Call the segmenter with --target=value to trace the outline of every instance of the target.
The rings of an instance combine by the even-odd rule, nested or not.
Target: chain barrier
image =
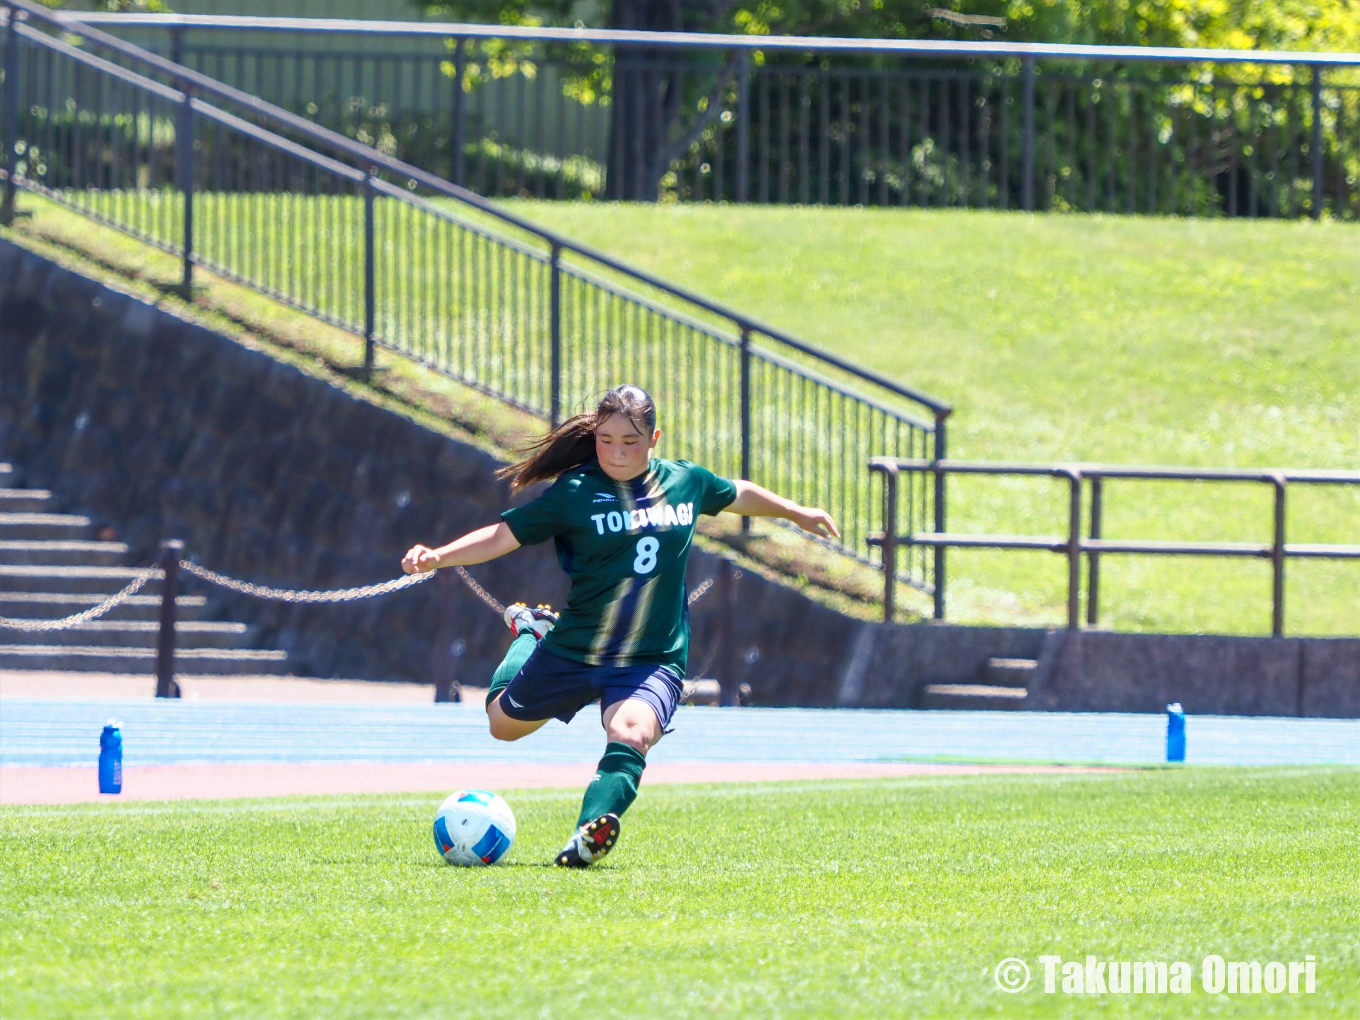
[[[377,584],[348,589],[321,591],[296,591],[266,587],[230,578],[183,559],[179,565],[184,571],[206,581],[237,592],[263,599],[296,603],[329,603],[360,600],[404,589],[427,580],[434,575],[435,571],[412,574]],[[462,566],[455,565],[454,570],[474,594],[498,615],[504,616],[505,607],[476,582]],[[713,578],[708,578],[687,595],[687,606],[692,605],[710,589],[714,582]]]
[[[410,587],[428,580],[434,572],[407,575],[381,583],[348,589],[311,591],[278,589],[233,579],[220,574],[186,560],[181,560],[180,565],[182,570],[205,581],[233,591],[266,600],[294,603],[333,603],[360,600],[378,596]]]
[[[0,617],[0,628],[33,633],[65,630],[93,620],[105,614],[133,596],[150,580],[162,577],[164,573],[156,568],[145,571],[120,591],[99,604],[74,615],[59,619],[41,620]]]
[[[455,571],[475,595],[500,616],[504,617],[505,607],[481,587],[462,566],[455,566]]]
[[[434,576],[435,571],[413,574],[376,584],[347,589],[310,591],[278,589],[233,579],[187,560],[181,560],[179,566],[185,572],[210,583],[243,594],[267,600],[294,603],[334,603],[366,599],[408,588],[428,580]],[[55,631],[72,628],[103,615],[133,596],[151,579],[163,576],[163,571],[152,569],[143,573],[123,589],[103,602],[77,614],[57,620],[35,620],[0,617],[0,627],[28,632]],[[478,598],[498,615],[503,616],[505,607],[476,582],[462,566],[454,566],[455,572]],[[708,578],[687,595],[687,605],[692,605],[712,587],[714,578]]]
[[[710,577],[704,581],[687,595],[687,606],[693,605],[697,601],[714,585],[714,579]]]

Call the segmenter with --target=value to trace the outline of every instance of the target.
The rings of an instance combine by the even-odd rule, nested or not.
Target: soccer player
[[[559,562],[572,581],[561,616],[542,606],[510,605],[504,616],[515,637],[504,660],[493,675],[486,701],[491,735],[499,740],[520,740],[556,717],[564,722],[598,699],[608,745],[584,797],[576,831],[556,859],[560,866],[585,867],[603,858],[618,841],[621,814],[634,802],[648,751],[666,731],[677,705],[686,668],[689,634],[684,575],[698,514],[782,517],[819,536],[839,536],[827,511],[799,506],[749,481],[724,479],[691,462],[653,457],[660,434],[653,399],[637,386],[623,385],[606,394],[595,411],[570,418],[527,449],[528,458],[499,472],[516,490],[551,479],[552,484],[532,502],[503,512],[501,522],[474,531],[440,548],[413,545],[401,562],[406,573],[487,562],[523,546],[554,539]]]

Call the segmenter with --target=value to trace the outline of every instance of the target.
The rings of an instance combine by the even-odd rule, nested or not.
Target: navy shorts
[[[567,724],[581,708],[599,699],[602,712],[612,705],[629,698],[642,699],[652,707],[663,729],[667,728],[682,695],[681,685],[668,668],[652,663],[621,667],[594,666],[574,661],[555,654],[540,644],[499,697],[501,709],[510,718],[530,722],[555,717]]]

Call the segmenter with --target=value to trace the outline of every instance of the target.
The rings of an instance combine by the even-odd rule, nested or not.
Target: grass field
[[[435,855],[429,827],[439,797],[379,797],[194,804],[13,808],[0,812],[0,983],[4,1017],[171,1016],[868,1016],[1353,1016],[1360,1012],[1360,849],[1354,828],[1360,773],[1353,769],[1183,769],[1064,776],[1044,775],[643,789],[616,853],[593,871],[567,872],[547,865],[577,809],[576,793],[510,793],[520,833],[504,864],[474,871],[448,868]],[[1191,995],[1045,995],[1039,955],[1072,959],[1189,961],[1194,975]],[[1201,990],[1200,961],[1210,953],[1241,961],[1317,961],[1316,994],[1212,995]],[[997,991],[992,968],[1007,956],[1027,960],[1035,981],[1019,995]]]
[[[950,454],[962,458],[1237,466],[1352,467],[1360,459],[1360,225],[1001,214],[983,212],[630,205],[512,202],[515,211],[733,305],[886,374],[923,387],[952,402]],[[1266,561],[1121,558],[1102,561],[1102,623],[1120,630],[1268,633],[1270,570]],[[1267,487],[1122,482],[1106,487],[1106,535],[1110,537],[1255,541],[1271,539],[1271,496]],[[1064,620],[1065,562],[1052,554],[954,550],[950,554],[949,618],[955,622],[1054,625]],[[951,480],[950,530],[1061,535],[1065,529],[1063,488],[1050,480]],[[1288,564],[1285,629],[1291,634],[1354,634],[1360,627],[1360,574],[1353,563],[1295,560]],[[1353,542],[1360,531],[1360,493],[1295,486],[1289,496],[1289,542]],[[70,244],[107,245],[78,217],[26,197],[39,214],[22,229],[63,232]],[[217,245],[238,243],[206,214],[201,228]],[[356,251],[330,251],[329,262],[354,273]],[[253,213],[238,219],[268,231],[276,220]],[[919,612],[926,602],[908,591],[902,601]],[[283,268],[304,276],[316,275],[319,265]]]

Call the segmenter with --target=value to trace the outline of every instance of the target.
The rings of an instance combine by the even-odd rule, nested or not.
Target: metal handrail
[[[147,151],[142,166],[170,175],[161,183],[175,193],[178,218],[146,230],[119,211],[91,207],[54,184],[69,167],[49,180],[13,170],[16,147],[7,147],[0,221],[12,212],[16,187],[32,190],[181,258],[186,292],[198,264],[363,338],[365,374],[373,370],[378,347],[425,364],[509,404],[559,422],[563,408],[578,397],[580,366],[566,351],[581,355],[595,294],[623,311],[604,316],[605,341],[626,352],[631,342],[627,324],[644,326],[644,340],[678,337],[675,352],[703,336],[700,354],[705,367],[712,352],[724,386],[712,391],[685,369],[649,361],[663,389],[673,382],[717,414],[718,429],[698,428],[682,437],[723,458],[724,474],[776,484],[772,475],[782,472],[799,500],[827,498],[842,521],[843,538],[834,550],[870,563],[860,537],[875,524],[865,502],[869,489],[855,467],[870,453],[909,455],[924,451],[930,433],[941,456],[949,406],[782,335],[770,336],[743,319],[704,314],[722,307],[700,299],[690,308],[680,287],[640,285],[658,281],[607,258],[564,260],[562,239],[542,229],[521,235],[501,230],[496,220],[518,222],[483,199],[383,154],[275,108],[180,65],[120,43],[107,52],[57,31],[50,16],[18,11],[3,39],[7,81],[52,90],[52,75],[21,77],[21,53],[45,52],[67,66],[128,86],[159,105],[159,116],[174,124],[172,153]],[[270,274],[268,257],[258,266],[222,248],[221,208],[207,197],[206,245],[195,245],[194,213],[199,176],[215,188],[237,171],[212,135],[212,159],[196,158],[195,122],[216,123],[231,137],[321,175],[360,203],[350,208],[355,248],[340,272],[352,274],[343,307]],[[511,265],[511,290],[526,280],[540,306],[521,323],[494,342],[534,365],[524,379],[502,377],[500,387],[462,355],[432,354],[424,340],[433,318],[397,286],[379,280],[377,234],[392,231],[391,215],[375,218],[375,196],[420,212],[422,233],[430,222],[451,225],[524,262],[528,275]],[[6,137],[19,138],[20,88],[4,88],[0,114]],[[792,394],[830,397],[809,402],[807,413],[789,415],[783,401]],[[459,215],[468,205],[491,210],[486,221]],[[250,163],[258,173],[273,173],[273,156]],[[926,405],[924,412],[894,400],[892,393]],[[433,190],[415,194],[416,179],[433,181]],[[837,476],[829,488],[820,484],[826,468]],[[0,8],[15,9],[26,0],[0,0]],[[502,286],[486,300],[506,300]],[[36,110],[52,107],[58,97],[51,95]],[[243,103],[218,102],[240,94]]]
[[[747,51],[788,51],[830,53],[878,53],[934,57],[1018,57],[1127,62],[1281,64],[1316,66],[1360,66],[1360,53],[1035,43],[982,42],[941,40],[741,35],[718,33],[655,32],[606,29],[533,27],[461,23],[207,15],[63,12],[59,18],[84,24],[189,29],[233,29],[363,35],[397,35],[511,39],[529,41],[591,43],[669,48],[696,48]]]
[[[1098,623],[1099,559],[1102,554],[1183,555],[1269,558],[1272,562],[1272,636],[1282,636],[1284,620],[1284,566],[1287,558],[1360,560],[1360,544],[1285,543],[1286,490],[1289,484],[1360,485],[1360,470],[1198,468],[1088,464],[1033,464],[890,458],[880,457],[869,461],[869,472],[884,474],[884,532],[867,537],[868,545],[882,549],[884,572],[884,622],[893,620],[896,554],[898,545],[917,545],[935,549],[937,573],[932,587],[935,619],[945,619],[944,551],[949,548],[1027,549],[1062,553],[1068,557],[1067,628],[1080,629],[1080,556],[1088,556],[1087,625]],[[1268,483],[1274,490],[1274,534],[1271,543],[1102,539],[1103,482],[1108,479]],[[1069,487],[1068,533],[1066,537],[950,533],[944,530],[944,478],[953,475],[1065,477]],[[897,534],[897,491],[900,472],[932,474],[936,480],[936,531]],[[1083,481],[1092,483],[1089,535],[1081,536]]]
[[[740,331],[754,332],[894,394],[928,407],[938,418],[951,414],[952,406],[936,397],[863,368],[791,336],[748,315],[701,296],[593,248],[560,235],[506,211],[476,193],[395,158],[178,63],[86,25],[66,14],[57,14],[29,0],[4,0],[5,7],[22,10],[29,18],[76,35],[182,82],[181,86],[199,94],[215,96],[341,152],[370,167],[408,179],[440,195],[467,204],[492,217],[535,236],[553,248],[574,253],[657,290],[680,299],[732,323]]]

